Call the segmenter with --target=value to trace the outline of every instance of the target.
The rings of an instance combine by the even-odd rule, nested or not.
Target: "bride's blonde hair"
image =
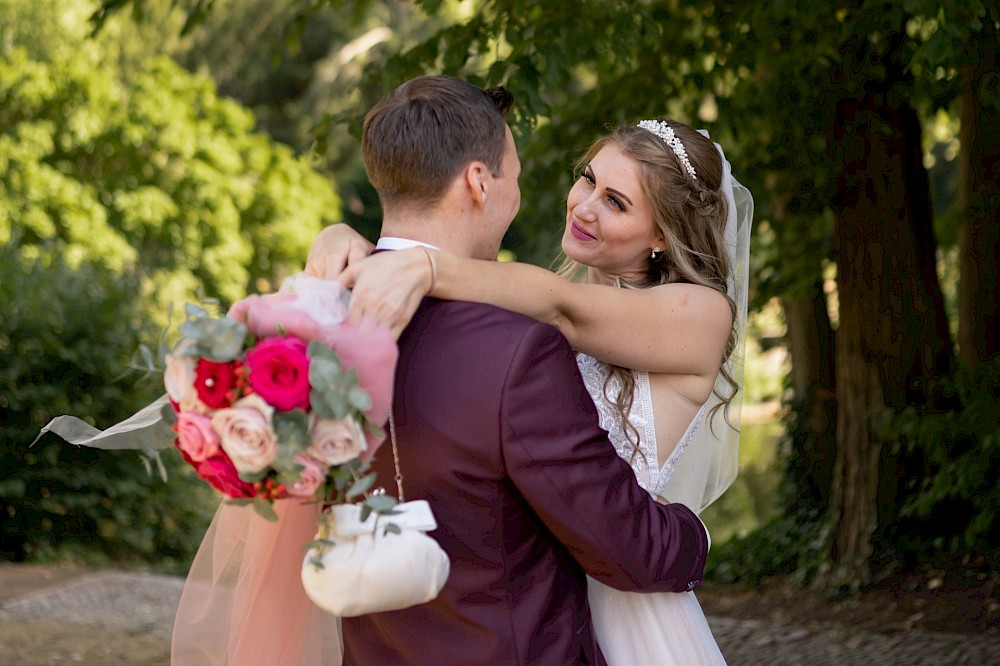
[[[668,283],[691,283],[715,289],[727,297],[733,315],[733,324],[720,366],[720,374],[730,390],[726,396],[713,388],[721,403],[711,410],[710,418],[719,409],[725,409],[728,422],[728,405],[740,387],[724,365],[735,348],[737,339],[735,302],[727,295],[727,285],[733,266],[723,243],[728,210],[727,200],[720,189],[724,171],[722,160],[712,141],[687,125],[671,120],[665,120],[686,149],[687,156],[697,175],[693,177],[683,168],[678,157],[662,139],[648,130],[633,126],[621,126],[596,141],[576,164],[579,171],[588,164],[604,146],[612,144],[637,164],[641,188],[651,206],[654,223],[663,236],[666,246],[656,259],[649,258],[646,276],[640,281],[616,280],[616,286],[623,288],[645,288]],[[612,378],[617,377],[623,386],[614,402],[630,436],[638,444],[639,435],[628,419],[634,397],[635,381],[631,370],[612,365],[603,387],[606,395]],[[563,254],[557,272],[568,279],[575,279],[584,267]]]

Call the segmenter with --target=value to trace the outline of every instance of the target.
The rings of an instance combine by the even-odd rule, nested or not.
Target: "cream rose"
[[[165,354],[164,386],[169,398],[178,405],[181,411],[203,415],[208,413],[209,409],[199,398],[195,387],[197,358],[183,354],[194,342],[188,338],[178,344],[173,353]]]
[[[212,416],[212,426],[219,434],[222,448],[229,456],[240,474],[258,474],[272,464],[277,454],[277,440],[270,421],[274,409],[256,394],[245,397],[234,403],[233,407],[219,410]]]
[[[336,420],[322,419],[313,415],[309,432],[312,442],[311,446],[306,453],[324,463],[331,466],[347,462],[358,457],[366,448],[366,441],[357,422],[353,419]]]

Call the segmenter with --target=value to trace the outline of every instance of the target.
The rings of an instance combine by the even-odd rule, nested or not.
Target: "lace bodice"
[[[634,371],[635,385],[633,401],[628,420],[639,434],[640,441],[638,451],[627,435],[625,424],[614,403],[621,389],[621,381],[613,376],[605,392],[604,385],[609,372],[609,366],[583,353],[577,355],[577,362],[586,387],[598,410],[601,427],[608,431],[610,440],[621,458],[630,463],[640,486],[654,496],[662,494],[674,471],[677,464],[691,440],[692,434],[701,422],[704,412],[704,406],[698,413],[662,467],[658,465],[657,442],[648,372]]]

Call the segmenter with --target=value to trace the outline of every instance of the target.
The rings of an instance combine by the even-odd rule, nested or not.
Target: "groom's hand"
[[[346,224],[341,223],[326,227],[321,231],[313,242],[308,255],[305,270],[307,275],[325,279],[336,279],[347,266],[369,256],[374,248],[370,242]]]

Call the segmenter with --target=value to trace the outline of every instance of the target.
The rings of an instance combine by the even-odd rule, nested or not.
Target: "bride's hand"
[[[351,227],[341,222],[324,228],[312,243],[306,262],[305,274],[325,279],[336,279],[346,267],[370,255],[374,246]]]
[[[354,326],[363,327],[373,323],[388,327],[396,340],[412,318],[423,297],[433,289],[435,266],[431,251],[421,247],[378,253],[358,261],[351,262],[340,274],[337,279],[342,286],[353,291],[347,321]]]

